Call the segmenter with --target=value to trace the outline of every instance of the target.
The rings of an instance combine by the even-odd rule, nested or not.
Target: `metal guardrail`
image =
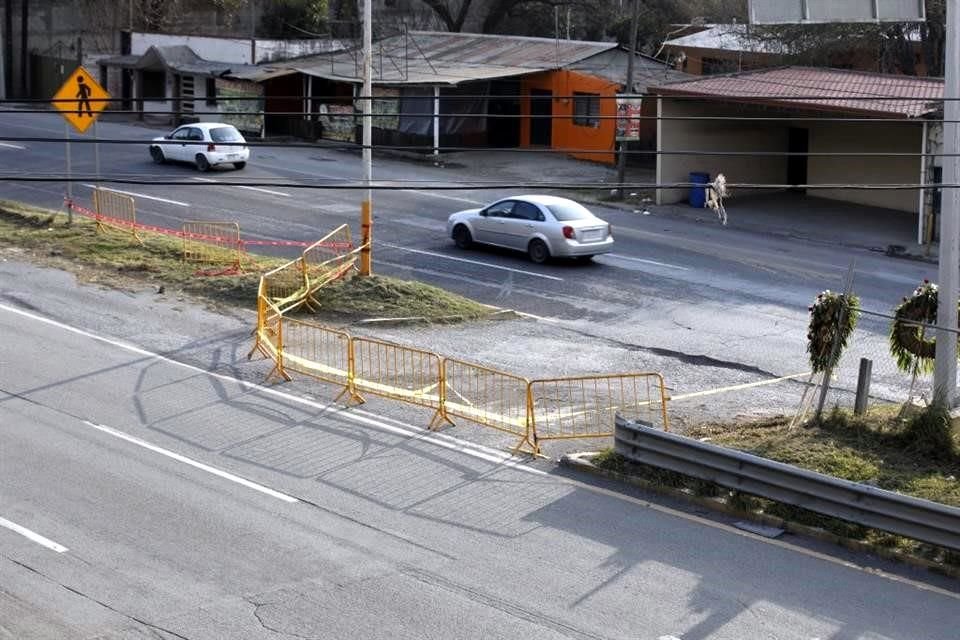
[[[615,451],[629,460],[666,469],[766,498],[948,548],[960,550],[960,509],[829,476],[658,430],[626,419],[618,415],[615,420]]]

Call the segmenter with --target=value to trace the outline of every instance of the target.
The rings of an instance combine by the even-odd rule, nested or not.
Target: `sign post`
[[[52,98],[53,104],[62,114],[66,123],[66,136],[67,200],[72,201],[73,192],[72,187],[70,137],[69,125],[73,127],[78,133],[82,134],[97,121],[100,114],[106,107],[111,96],[81,65],[69,76]],[[100,172],[98,144],[96,140],[96,128],[94,128],[95,162],[98,181]],[[68,225],[73,223],[72,208],[68,207]]]

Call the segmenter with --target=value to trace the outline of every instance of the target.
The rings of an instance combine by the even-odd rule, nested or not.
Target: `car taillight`
[[[575,231],[573,227],[567,225],[562,228],[562,232],[564,237],[568,239],[575,239]]]
[[[210,143],[209,145],[208,143],[207,150],[208,152],[212,152],[216,151],[216,145],[212,143]]]

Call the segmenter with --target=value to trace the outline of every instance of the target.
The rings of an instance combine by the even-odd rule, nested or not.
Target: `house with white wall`
[[[921,188],[935,182],[942,158],[936,155],[938,140],[942,140],[942,124],[936,116],[943,111],[944,83],[942,79],[818,68],[789,67],[715,76],[649,87],[657,102],[657,203],[674,203],[688,198],[694,173],[724,174],[728,182],[805,192],[812,196],[901,211],[917,217],[917,243],[924,243],[936,214],[930,195],[935,191]],[[749,187],[737,188],[738,195],[750,192]],[[883,189],[863,187],[885,185]]]

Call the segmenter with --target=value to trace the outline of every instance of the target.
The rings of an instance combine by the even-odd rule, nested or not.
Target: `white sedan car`
[[[551,257],[590,259],[595,255],[612,252],[614,242],[610,225],[579,203],[565,198],[545,195],[525,195],[501,199],[483,208],[460,211],[448,217],[447,232],[459,248],[466,249],[475,243],[498,246],[525,252],[534,263],[543,263]]]
[[[227,124],[204,122],[181,126],[165,136],[155,138],[150,146],[150,154],[155,163],[161,164],[169,161],[194,163],[199,171],[204,172],[217,165],[231,164],[237,169],[243,169],[248,161],[250,152],[242,135],[234,126]]]

